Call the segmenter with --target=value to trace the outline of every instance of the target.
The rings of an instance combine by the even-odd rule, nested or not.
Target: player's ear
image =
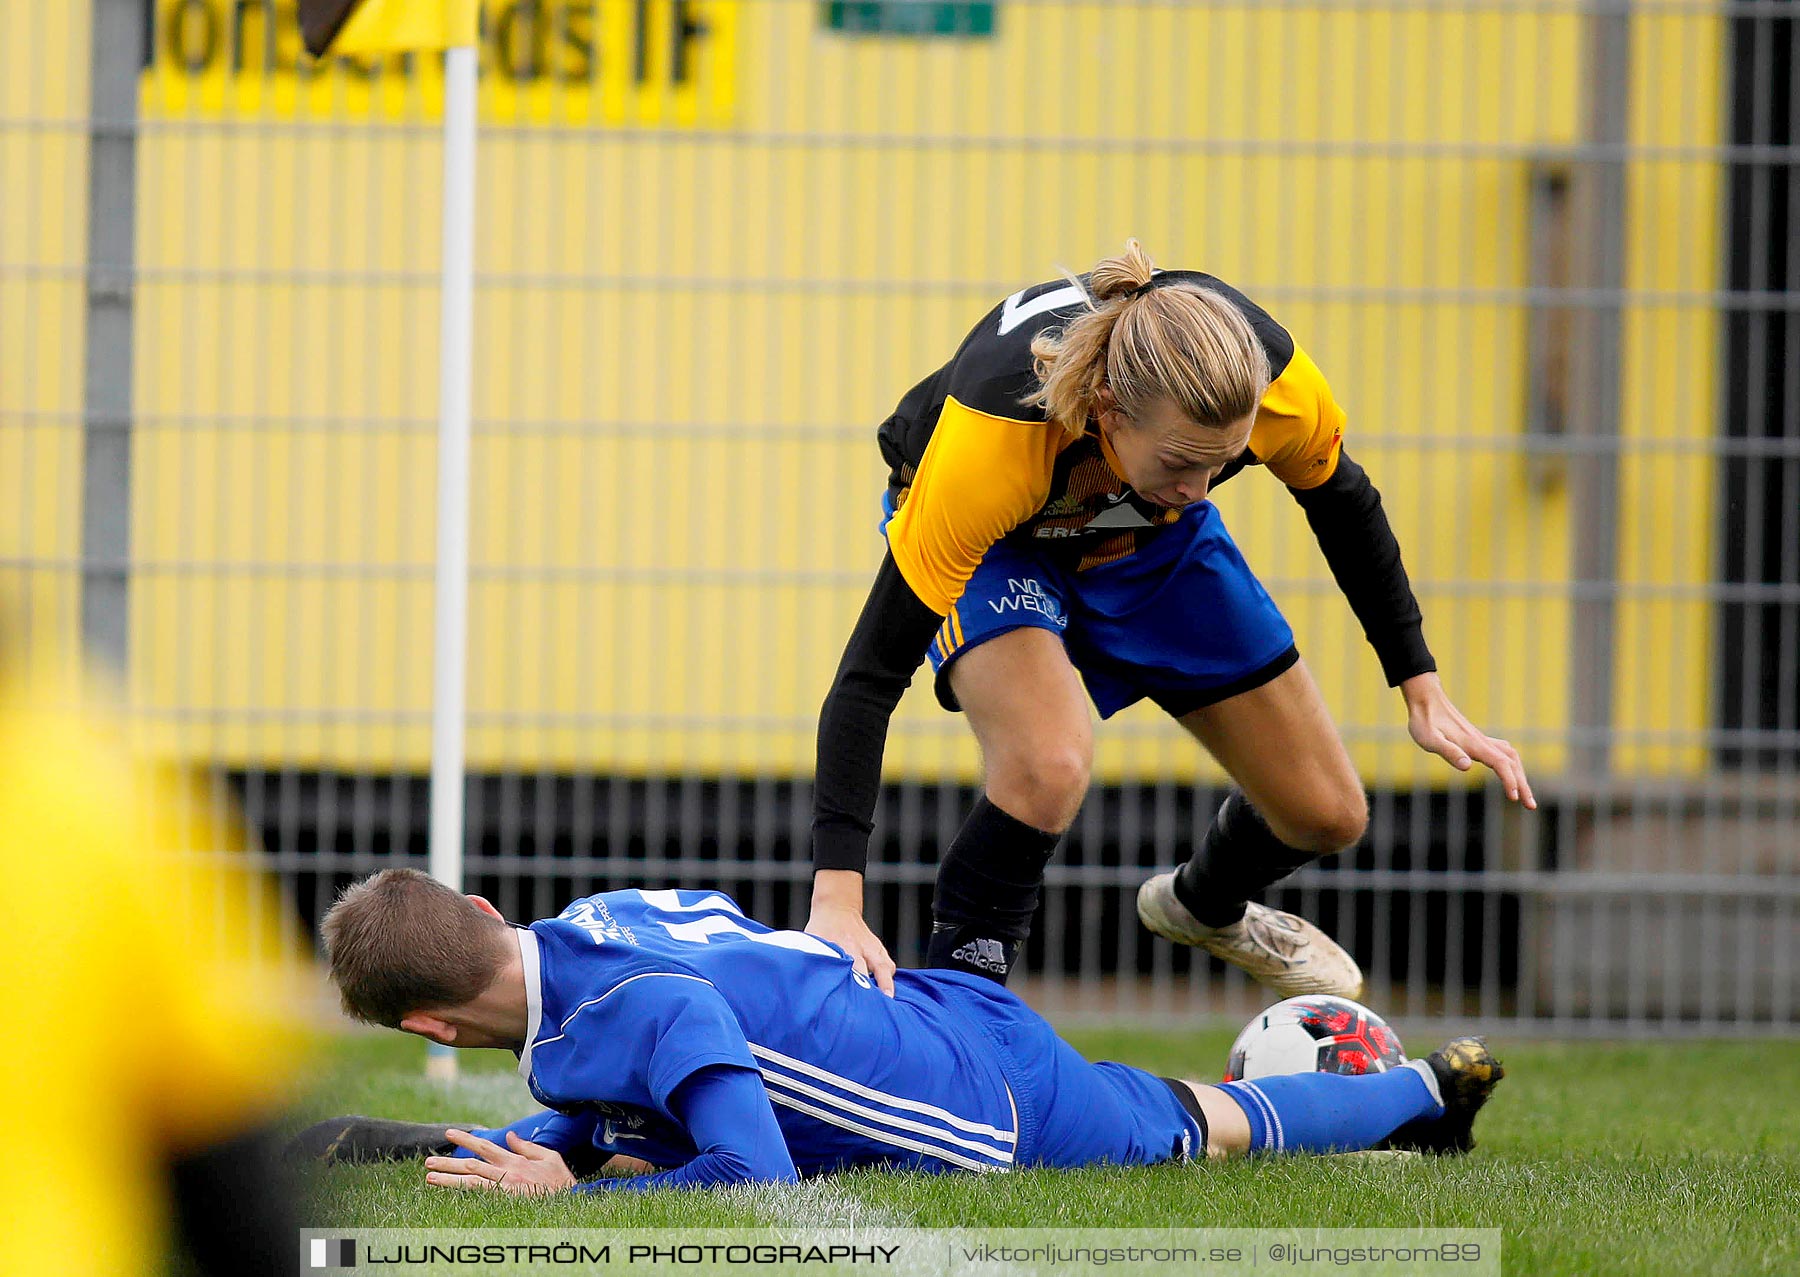
[[[484,897],[471,893],[467,898],[475,904],[481,911],[498,920],[504,921],[503,915],[493,904]]]
[[[400,1030],[426,1038],[441,1045],[454,1046],[457,1033],[455,1025],[428,1013],[416,1012],[403,1017],[399,1024]]]

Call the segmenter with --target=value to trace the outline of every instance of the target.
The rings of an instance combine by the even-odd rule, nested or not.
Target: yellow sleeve
[[[1325,482],[1334,473],[1340,452],[1345,415],[1334,399],[1328,382],[1307,354],[1296,345],[1291,360],[1264,394],[1250,438],[1251,451],[1271,472],[1294,489],[1311,489]]]
[[[1046,423],[1020,421],[979,412],[949,397],[904,501],[887,528],[890,547],[901,574],[918,597],[940,615],[948,615],[989,547],[1041,508],[1048,496],[1057,455],[1065,442],[1061,431]]]

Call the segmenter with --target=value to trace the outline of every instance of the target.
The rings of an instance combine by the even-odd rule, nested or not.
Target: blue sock
[[[1416,1060],[1384,1073],[1364,1075],[1313,1073],[1275,1076],[1225,1083],[1220,1087],[1242,1108],[1250,1122],[1250,1152],[1305,1152],[1352,1151],[1370,1148],[1410,1120],[1440,1116],[1444,1110],[1436,1079],[1424,1061]]]

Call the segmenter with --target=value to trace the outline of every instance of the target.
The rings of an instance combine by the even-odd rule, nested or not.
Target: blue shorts
[[[931,977],[963,985],[970,1018],[993,1045],[1018,1113],[1017,1165],[1071,1169],[1102,1164],[1143,1165],[1204,1158],[1208,1132],[1191,1092],[1184,1103],[1171,1083],[1144,1070],[1113,1062],[1090,1062],[1057,1035],[1052,1026],[1016,996],[980,976],[932,970]]]
[[[1293,632],[1240,553],[1212,502],[1202,502],[1186,510],[1179,521],[1121,560],[1076,573],[1065,560],[1020,541],[999,541],[988,551],[930,649],[938,699],[949,710],[959,709],[948,683],[948,669],[961,654],[998,635],[1026,626],[1059,634],[1102,719],[1147,697],[1175,717],[1268,683],[1298,661]]]

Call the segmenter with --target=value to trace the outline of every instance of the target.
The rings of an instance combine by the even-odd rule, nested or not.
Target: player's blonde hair
[[[396,1029],[409,1013],[463,1007],[489,988],[507,964],[508,925],[477,907],[470,899],[416,869],[396,868],[383,871],[348,887],[326,913],[321,928],[332,980],[337,985],[345,1012],[359,1021]]]
[[[1100,408],[1102,389],[1109,388],[1125,416],[1136,419],[1158,399],[1171,399],[1186,417],[1205,428],[1225,427],[1253,414],[1271,379],[1267,355],[1243,314],[1222,294],[1185,282],[1149,288],[1157,272],[1154,263],[1134,237],[1121,254],[1101,260],[1090,272],[1087,288],[1088,310],[1057,331],[1045,331],[1031,346],[1039,389],[1025,401],[1044,408],[1052,421],[1072,436],[1080,436]]]

